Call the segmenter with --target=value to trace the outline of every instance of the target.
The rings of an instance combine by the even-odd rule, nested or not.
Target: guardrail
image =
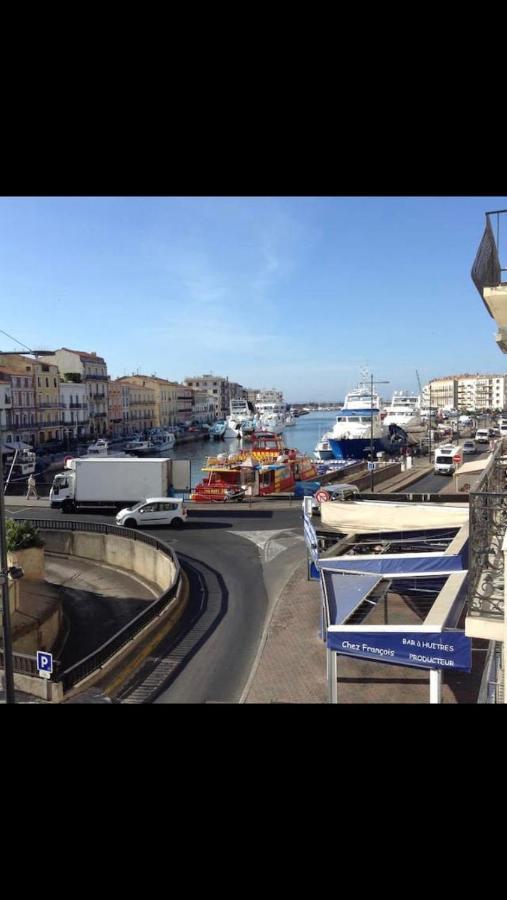
[[[171,557],[176,569],[177,576],[173,585],[158,598],[151,603],[125,626],[92,653],[66,669],[58,672],[51,680],[62,683],[64,691],[66,691],[100,668],[120,650],[135,638],[140,631],[151,621],[157,617],[176,594],[181,581],[181,570],[177,557],[168,545],[156,538],[130,529],[105,524],[70,520],[64,522],[52,519],[38,519],[33,522],[38,529],[43,530],[78,531],[113,535],[123,537],[149,545]],[[22,654],[14,654],[14,671],[26,674],[37,674],[36,658]]]
[[[470,515],[470,555],[468,609],[469,613],[482,614],[494,619],[504,618],[504,559],[502,546],[507,527],[507,496],[506,489],[507,461],[503,454],[504,440],[500,441],[474,490],[469,493]]]

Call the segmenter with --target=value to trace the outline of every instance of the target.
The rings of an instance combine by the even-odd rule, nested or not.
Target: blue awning
[[[442,555],[428,556],[403,554],[399,556],[387,555],[342,557],[321,559],[321,564],[330,569],[352,571],[358,573],[375,573],[388,577],[392,577],[402,574],[418,574],[463,571],[463,560],[462,555]]]
[[[324,583],[324,587],[327,600],[329,619],[329,624],[334,625],[343,624],[347,619],[361,604],[372,591],[383,579],[377,575],[368,575],[340,573],[322,569],[321,573]]]

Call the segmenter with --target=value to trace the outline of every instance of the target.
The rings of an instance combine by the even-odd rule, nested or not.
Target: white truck
[[[56,474],[50,492],[50,504],[52,508],[61,508],[64,513],[74,512],[80,509],[103,507],[118,509],[150,497],[167,497],[171,486],[171,458],[159,458],[99,457],[93,458],[76,458],[67,460],[64,471]]]
[[[446,444],[436,448],[434,458],[434,470],[435,474],[452,475],[463,460],[463,449],[461,445]]]

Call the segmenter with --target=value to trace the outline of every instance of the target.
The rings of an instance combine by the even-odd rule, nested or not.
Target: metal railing
[[[491,459],[475,489],[469,493],[470,530],[470,552],[468,610],[469,614],[482,615],[495,619],[504,618],[504,558],[502,546],[507,527],[507,494],[506,489],[507,459],[503,454],[505,441],[501,440],[496,448]]]
[[[64,670],[58,672],[59,662],[55,667],[55,671],[51,680],[61,682],[65,692],[100,668],[120,650],[135,638],[147,624],[158,616],[177,593],[181,579],[181,571],[177,557],[168,545],[154,537],[125,528],[100,523],[73,521],[48,520],[38,519],[32,523],[40,530],[78,531],[113,535],[123,537],[150,545],[171,558],[176,569],[177,575],[175,582],[169,589],[151,603],[125,626],[93,652],[81,660]],[[23,654],[14,654],[14,671],[37,675],[36,658]]]

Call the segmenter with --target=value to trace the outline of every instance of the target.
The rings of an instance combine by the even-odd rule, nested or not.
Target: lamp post
[[[7,551],[5,519],[3,461],[2,441],[0,435],[0,571],[0,580],[2,604],[3,647],[4,669],[5,703],[15,703],[12,648],[10,614],[8,580]]]
[[[431,427],[432,403],[431,382],[429,385],[429,416],[428,420],[429,424],[428,437],[428,463],[431,459]]]
[[[370,392],[371,406],[371,417],[370,440],[370,461],[371,465],[370,470],[370,491],[374,493],[374,479],[373,456],[373,392],[374,378],[372,373],[371,375],[371,388]],[[376,381],[375,384],[388,384],[390,381]]]

